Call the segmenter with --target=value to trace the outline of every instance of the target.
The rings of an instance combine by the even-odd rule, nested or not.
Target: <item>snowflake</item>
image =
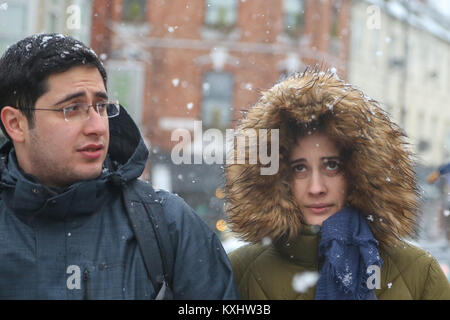
[[[301,293],[306,292],[309,287],[314,286],[319,278],[319,274],[316,272],[304,272],[300,274],[297,274],[293,277],[292,284],[293,289],[297,292]]]

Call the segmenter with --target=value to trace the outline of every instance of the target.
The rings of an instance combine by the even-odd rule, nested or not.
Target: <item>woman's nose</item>
[[[313,171],[309,183],[309,187],[308,191],[310,194],[315,196],[325,194],[327,189],[325,184],[324,177],[317,171]]]

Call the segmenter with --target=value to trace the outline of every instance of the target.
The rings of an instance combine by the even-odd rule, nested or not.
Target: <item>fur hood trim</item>
[[[345,171],[351,187],[346,202],[365,216],[376,239],[383,244],[392,244],[401,238],[413,236],[416,230],[419,204],[419,196],[413,164],[412,155],[405,140],[406,136],[398,126],[392,122],[376,101],[366,96],[363,92],[344,82],[334,72],[308,68],[304,73],[294,75],[262,93],[262,97],[248,112],[240,122],[236,135],[240,136],[245,129],[269,129],[279,129],[279,171],[273,175],[261,175],[262,163],[249,164],[249,151],[253,146],[247,148],[245,164],[231,164],[226,167],[226,209],[231,230],[246,241],[255,243],[267,238],[274,241],[283,237],[294,238],[302,227],[303,220],[301,211],[295,201],[290,189],[291,173],[288,161],[289,153],[296,139],[292,137],[292,124],[312,128],[311,124],[319,120],[325,124],[325,133],[342,147],[351,151]]]

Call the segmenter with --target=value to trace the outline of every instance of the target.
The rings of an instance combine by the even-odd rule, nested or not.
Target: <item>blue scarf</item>
[[[321,228],[321,237],[319,245],[319,258],[322,263],[319,280],[317,281],[315,300],[369,300],[376,299],[375,293],[367,285],[367,278],[372,275],[367,273],[367,268],[372,265],[376,265],[381,268],[382,262],[378,252],[378,243],[368,226],[365,218],[352,208],[347,207],[333,215],[324,221]]]

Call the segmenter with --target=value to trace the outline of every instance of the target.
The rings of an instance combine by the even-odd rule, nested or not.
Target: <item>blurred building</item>
[[[91,0],[14,0],[0,1],[0,55],[2,55],[10,45],[30,35],[38,33],[50,32],[63,33],[74,37],[89,45],[91,37],[91,23],[93,14]],[[0,130],[0,144],[7,140]]]
[[[181,138],[172,135],[178,128],[190,131],[192,159],[201,157],[201,149],[208,146],[194,131],[194,121],[202,121],[203,132],[211,128],[220,129],[225,137],[227,129],[234,128],[242,113],[257,101],[262,90],[270,87],[281,78],[295,71],[303,71],[306,65],[317,63],[325,67],[334,68],[340,77],[359,87],[370,96],[380,101],[396,122],[404,128],[419,159],[417,173],[422,183],[428,173],[442,163],[450,160],[450,113],[448,84],[450,80],[450,5],[437,0],[165,0],[0,0],[0,54],[9,45],[31,34],[43,32],[58,32],[71,35],[92,46],[104,62],[108,72],[108,90],[111,97],[119,99],[138,124],[151,150],[149,165],[144,178],[151,180],[154,185],[180,194],[213,228],[223,215],[222,206],[223,164],[174,164],[170,154]],[[431,235],[439,235],[443,211],[449,188],[447,180],[441,179],[440,184],[423,185],[425,203],[432,215],[426,221]]]
[[[450,78],[450,17],[440,13],[435,6],[429,5],[427,1],[415,0],[410,1],[354,0],[352,6],[351,45],[348,72],[349,81],[359,86],[372,97],[382,102],[395,121],[403,127],[408,135],[414,151],[420,155],[420,163],[426,166],[434,167],[450,159],[450,92],[449,88]],[[374,21],[378,13],[380,18],[378,27]]]
[[[0,1],[0,53],[4,52],[8,46],[27,36],[37,33],[48,32],[53,32],[62,33],[76,37],[85,43],[89,45],[91,36],[92,6],[92,1],[88,0],[9,0],[7,1]]]
[[[108,57],[106,63],[110,77],[109,88],[110,95],[116,95],[138,122],[152,149],[149,176],[153,184],[179,194],[213,227],[222,216],[222,194],[219,189],[222,185],[222,164],[174,164],[170,157],[171,151],[179,140],[171,141],[173,130],[184,128],[191,132],[191,144],[205,147],[199,136],[194,139],[194,120],[202,121],[202,129],[217,128],[225,134],[225,130],[234,127],[244,111],[257,101],[261,89],[269,88],[282,77],[296,71],[302,71],[307,64],[317,63],[327,67],[334,67],[340,76],[346,77],[348,61],[350,1],[280,0],[266,1],[244,0],[208,0],[202,1],[180,0],[175,1],[163,0],[148,1],[130,0],[95,0],[94,11],[99,15],[93,19],[92,45],[97,52]]]
[[[349,82],[358,86],[371,97],[381,102],[391,116],[407,133],[412,150],[418,155],[416,170],[423,197],[423,215],[421,225],[421,237],[433,240],[443,238],[448,230],[449,218],[447,213],[450,208],[448,204],[450,186],[447,179],[443,178],[434,185],[427,184],[425,180],[428,174],[442,164],[450,161],[450,17],[449,5],[444,5],[444,1],[424,0],[393,1],[375,0],[353,0],[351,14],[351,35],[348,74]]]

